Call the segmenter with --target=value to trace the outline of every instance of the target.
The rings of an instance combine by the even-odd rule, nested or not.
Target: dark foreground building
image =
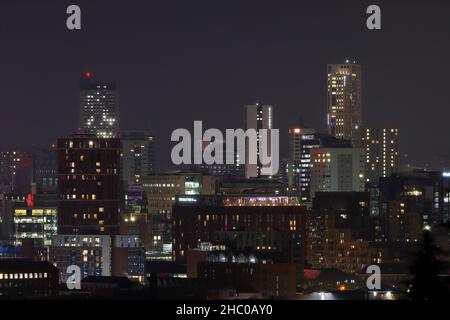
[[[237,254],[222,252],[212,252],[207,256],[205,260],[198,263],[198,277],[206,282],[210,285],[223,288],[234,288],[238,294],[247,293],[257,293],[262,297],[268,298],[277,297],[282,297],[286,298],[295,296],[296,292],[296,267],[294,263],[273,263],[273,259],[264,260],[264,258],[259,258],[252,254],[248,256],[242,253]]]
[[[380,179],[380,215],[385,220],[387,240],[395,242],[416,242],[420,240],[425,226],[430,226],[450,222],[450,173],[444,172],[412,171],[393,174],[389,177]]]
[[[35,298],[40,297],[47,297],[57,295],[59,282],[58,276],[59,274],[58,269],[48,262],[36,261],[36,262],[18,259],[0,259],[0,298],[29,297]]]

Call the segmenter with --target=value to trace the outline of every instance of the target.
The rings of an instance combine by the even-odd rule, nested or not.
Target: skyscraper
[[[316,148],[351,148],[351,142],[348,140],[338,139],[327,134],[317,132],[315,129],[305,128],[294,128],[289,130],[289,158],[295,167],[294,170],[297,174],[296,180],[299,193],[302,201],[307,205],[311,205],[312,201],[311,194],[311,180],[312,156],[312,150]]]
[[[120,170],[120,140],[115,138],[100,138],[93,136],[78,135],[68,138],[58,139],[57,147],[58,159],[58,195],[59,199],[58,210],[58,234],[104,234],[108,235],[117,234],[119,230]]]
[[[214,195],[216,191],[217,178],[213,176],[207,176],[199,174],[189,173],[182,173],[174,172],[165,174],[149,176],[142,179],[142,185],[147,197],[148,203],[148,211],[152,218],[154,239],[153,246],[153,250],[157,252],[163,252],[166,248],[170,248],[171,244],[172,216],[172,208],[175,203],[175,199],[176,195]]]
[[[431,226],[450,222],[450,174],[447,172],[441,172],[417,170],[410,172],[395,173],[388,177],[380,178],[379,184],[380,192],[380,215],[386,224],[386,235],[389,240],[400,242],[415,242],[421,239],[423,234],[423,228],[428,225]]]
[[[399,129],[391,128],[381,128],[373,129],[366,128],[362,135],[362,145],[365,151],[366,182],[378,184],[380,177],[387,177],[398,170],[399,166]]]
[[[217,151],[221,149],[226,160],[230,156],[234,159],[233,164],[222,163],[222,164],[217,163],[209,164],[204,163],[200,164],[193,164],[185,166],[182,171],[197,173],[200,173],[204,175],[221,176],[226,176],[243,177],[245,172],[245,168],[242,164],[237,151],[237,145],[235,144],[233,149],[229,150],[227,149],[225,140],[215,140],[214,143]],[[202,143],[202,155],[205,150],[208,147],[213,143],[204,141]]]
[[[12,210],[14,225],[14,241],[16,245],[24,245],[24,242],[32,240],[34,248],[47,248],[47,246],[51,245],[52,236],[56,234],[57,230],[57,199],[55,194],[42,194],[34,196],[32,204],[26,201],[20,201],[14,202],[13,210]]]
[[[173,230],[172,237],[173,259],[180,263],[185,263],[187,254],[190,249],[197,248],[202,243],[212,243],[216,245],[229,246],[236,249],[240,252],[246,252],[263,253],[268,257],[274,258],[279,257],[285,262],[295,264],[298,283],[302,279],[306,249],[306,231],[307,211],[305,207],[301,206],[297,196],[251,195],[219,196],[179,195],[176,199],[173,209]]]
[[[58,163],[58,234],[52,237],[52,245],[49,249],[49,260],[60,269],[60,281],[64,282],[67,278],[66,268],[71,265],[76,265],[80,267],[83,278],[89,275],[102,276],[109,276],[114,275],[113,258],[119,231],[120,171],[120,140],[116,138],[102,138],[91,135],[75,135],[67,138],[58,139],[57,145]]]
[[[270,105],[263,105],[258,102],[254,105],[249,105],[245,106],[245,130],[254,129],[258,132],[257,135],[257,139],[259,142],[261,138],[259,130],[264,129],[268,129],[268,143],[267,143],[269,150],[271,145],[270,130],[273,129],[273,107]],[[249,164],[249,155],[250,147],[248,143],[246,143],[246,147],[245,156],[246,156],[245,173],[246,178],[250,178],[259,177],[261,174],[261,168],[262,166],[259,160],[260,149],[258,143],[257,150],[257,164]]]
[[[79,128],[83,134],[92,134],[102,138],[109,138],[117,136],[119,129],[119,107],[118,92],[115,84],[111,83],[106,83],[94,82],[92,79],[92,75],[90,72],[86,72],[80,83],[80,124]]]
[[[327,125],[329,134],[337,138],[347,139],[355,143],[360,143],[360,132],[362,124],[362,90],[361,65],[352,63],[348,59],[345,64],[329,64],[327,67]]]
[[[289,130],[289,159],[293,167],[294,177],[294,184],[299,192],[302,201],[309,202],[310,200],[310,192],[309,188],[310,180],[310,165],[311,167],[310,149],[314,147],[318,147],[321,145],[317,140],[315,129],[294,128]]]

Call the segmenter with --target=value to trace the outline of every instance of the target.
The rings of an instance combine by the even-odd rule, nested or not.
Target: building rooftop
[[[0,272],[47,272],[51,270],[58,272],[58,269],[49,262],[39,261],[34,261],[22,259],[0,259]]]
[[[176,197],[176,206],[212,206],[216,207],[223,206],[301,206],[300,197],[299,195],[283,195],[285,194],[268,195],[254,194],[256,195],[247,194],[243,195],[228,195],[224,196],[208,195],[185,195]]]

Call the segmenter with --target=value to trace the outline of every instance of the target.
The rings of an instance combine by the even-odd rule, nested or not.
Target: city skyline
[[[232,314],[242,307],[245,315],[265,310],[276,300],[387,300],[446,301],[450,296],[450,153],[445,131],[450,111],[446,109],[450,46],[445,41],[450,25],[445,13],[450,4],[424,6],[404,1],[374,3],[356,0],[300,2],[242,1],[146,2],[131,1],[120,5],[102,0],[81,0],[77,3],[23,0],[0,3],[0,67],[3,71],[0,86],[0,299],[92,300],[96,299],[230,301],[220,305]],[[219,313],[219,309],[183,304],[176,307],[176,315]],[[263,308],[249,309],[254,300],[265,300]]]
[[[263,2],[254,7],[233,2],[216,6],[200,2],[192,7],[180,4],[171,11],[163,4],[136,4],[122,10],[117,4],[78,2],[83,12],[83,29],[73,34],[64,27],[65,3],[55,6],[45,1],[38,5],[24,1],[19,4],[2,3],[0,33],[6,44],[0,56],[5,72],[0,84],[5,89],[0,96],[6,108],[5,119],[20,118],[25,129],[18,130],[11,120],[0,127],[0,135],[5,136],[11,131],[15,132],[14,139],[1,139],[1,147],[26,149],[31,145],[43,146],[55,143],[55,137],[66,136],[78,126],[77,89],[79,76],[88,69],[96,80],[116,82],[121,96],[121,129],[149,129],[156,132],[160,145],[157,162],[163,171],[170,158],[170,131],[201,119],[210,127],[243,127],[242,107],[257,101],[273,105],[281,137],[282,156],[287,157],[288,129],[301,123],[306,127],[326,131],[326,64],[343,62],[347,59],[355,60],[363,67],[363,124],[368,127],[398,127],[406,138],[401,144],[402,162],[420,166],[441,167],[440,157],[448,153],[443,145],[446,114],[445,101],[446,66],[443,62],[450,48],[441,41],[446,22],[438,11],[428,12],[432,6],[424,9],[416,5],[380,3],[383,7],[383,30],[371,33],[364,27],[364,3],[353,5],[347,9],[327,1],[305,4],[284,3],[274,8]],[[410,22],[421,16],[422,24],[409,28]],[[414,79],[426,79],[432,83],[424,87]],[[16,21],[10,19],[5,13],[19,17]],[[35,54],[24,56],[32,47]],[[349,32],[351,37],[338,37]],[[427,67],[419,67],[425,60]],[[422,113],[425,104],[428,112]]]

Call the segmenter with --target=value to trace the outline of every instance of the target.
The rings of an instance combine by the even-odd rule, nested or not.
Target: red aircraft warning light
[[[90,71],[86,71],[85,73],[85,77],[87,78],[91,78],[92,74]]]

